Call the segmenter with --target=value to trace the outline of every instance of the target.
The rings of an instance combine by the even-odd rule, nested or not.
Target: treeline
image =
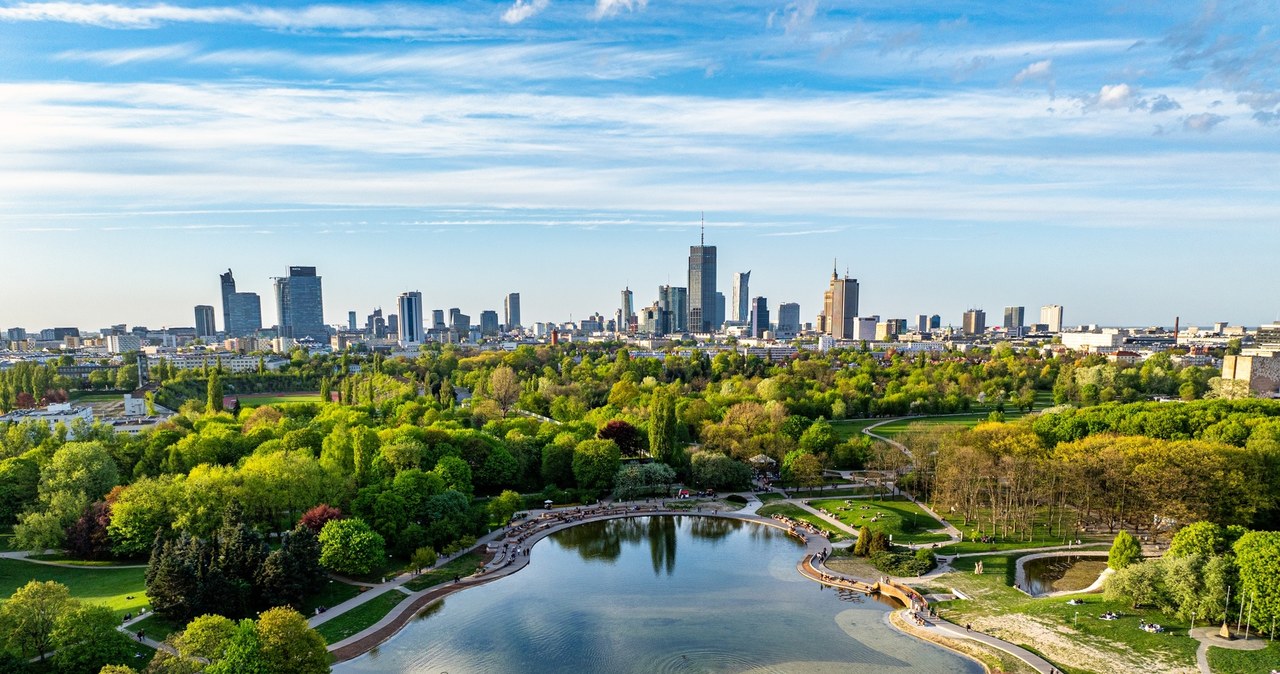
[[[1041,414],[1031,422],[1032,428],[1044,443],[1050,445],[1082,439],[1092,434],[1111,433],[1123,435],[1136,435],[1167,440],[1199,439],[1242,447],[1257,443],[1273,447],[1280,443],[1280,401],[1259,399],[1233,400],[1218,399],[1190,402],[1181,404],[1155,403],[1108,404]]]
[[[18,408],[31,408],[57,401],[65,400],[66,391],[73,384],[69,378],[57,374],[57,367],[54,363],[44,364],[24,361],[15,364],[9,368],[0,370],[0,414]]]
[[[1217,368],[1204,366],[1178,366],[1173,363],[1169,354],[1161,352],[1150,356],[1137,365],[1132,365],[1110,362],[1102,355],[1088,355],[1063,363],[1053,381],[1053,394],[1055,403],[1089,406],[1109,402],[1134,402],[1156,396],[1171,397],[1189,401],[1201,398],[1210,388],[1210,380],[1220,374]]]

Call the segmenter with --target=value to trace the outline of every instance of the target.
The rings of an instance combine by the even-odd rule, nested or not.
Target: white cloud
[[[623,11],[632,12],[642,11],[647,5],[647,0],[596,0],[595,6],[592,17],[598,20],[604,18],[613,16]]]
[[[1028,81],[1041,80],[1046,80],[1051,81],[1053,77],[1053,63],[1051,59],[1046,59],[1030,64],[1024,68],[1014,76],[1013,81],[1016,84],[1021,84]]]
[[[295,8],[279,8],[250,5],[187,7],[160,3],[147,6],[134,6],[105,3],[42,2],[38,3],[22,3],[0,8],[0,21],[19,22],[59,22],[127,29],[148,29],[171,23],[244,24],[277,29],[352,29],[393,26],[404,27],[428,27],[437,24],[442,14],[414,6],[393,4],[356,7],[336,5],[314,5]]]
[[[1103,85],[1098,93],[1085,99],[1085,107],[1097,109],[1124,109],[1131,108],[1139,103],[1134,88],[1125,83],[1111,85]]]
[[[796,0],[781,10],[775,10],[768,15],[765,26],[772,28],[780,22],[785,34],[791,36],[799,36],[806,35],[815,16],[819,0]]]
[[[1183,119],[1183,130],[1207,133],[1219,124],[1227,119],[1227,117],[1210,113],[1201,113],[1194,115],[1190,115]]]
[[[87,61],[109,66],[117,66],[140,62],[169,61],[187,58],[197,53],[197,46],[190,44],[175,44],[150,47],[100,50],[71,50],[54,55],[58,60]]]
[[[514,25],[520,23],[544,10],[549,4],[549,0],[515,0],[515,3],[504,12],[501,18],[503,22]]]

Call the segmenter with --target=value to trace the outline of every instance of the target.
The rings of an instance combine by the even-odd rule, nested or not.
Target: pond
[[[803,553],[800,545],[775,528],[728,519],[686,516],[622,519],[585,524],[553,534],[533,547],[529,566],[510,577],[448,596],[374,651],[335,667],[336,672],[408,672],[464,674],[474,672],[735,672],[799,674],[829,672],[982,672],[976,662],[895,631],[885,620],[889,606],[856,593],[838,592],[802,578],[795,568]]]
[[[1107,558],[1103,556],[1062,555],[1035,559],[1025,561],[1023,567],[1027,591],[1033,596],[1062,591],[1077,591],[1089,587],[1107,567]]]

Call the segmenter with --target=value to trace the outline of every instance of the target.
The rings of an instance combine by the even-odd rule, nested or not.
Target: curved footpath
[[[364,654],[396,633],[424,608],[452,593],[509,576],[528,565],[531,548],[540,540],[556,532],[584,523],[632,517],[665,516],[705,516],[739,520],[786,530],[805,544],[804,557],[797,565],[798,571],[811,580],[836,588],[867,593],[879,593],[894,597],[908,607],[904,612],[927,609],[927,600],[911,589],[888,578],[871,581],[850,577],[828,568],[823,563],[832,550],[830,542],[815,530],[809,531],[804,523],[792,523],[755,514],[762,504],[752,497],[747,505],[739,511],[669,509],[647,503],[609,504],[585,509],[538,512],[521,525],[493,532],[479,541],[477,546],[499,545],[497,553],[475,574],[455,582],[438,585],[412,593],[401,586],[416,576],[410,572],[378,585],[310,620],[314,627],[387,591],[404,591],[410,598],[398,605],[385,617],[369,628],[329,646],[329,650],[338,663]],[[940,619],[929,618],[928,627],[921,627],[952,639],[970,639],[1004,651],[1024,661],[1038,672],[1051,674],[1057,670],[1042,658],[1017,646],[982,633],[969,631]],[[907,629],[903,632],[925,639],[924,635]]]

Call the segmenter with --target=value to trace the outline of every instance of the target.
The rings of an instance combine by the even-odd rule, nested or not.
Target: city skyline
[[[938,312],[954,325],[965,307],[1066,305],[1071,324],[1267,323],[1280,317],[1280,303],[1263,290],[1279,285],[1280,196],[1273,187],[1280,158],[1280,46],[1267,5],[1059,3],[1007,6],[951,2],[840,5],[814,0],[705,3],[627,0],[328,5],[290,0],[271,4],[8,3],[0,6],[0,39],[12,46],[0,84],[8,136],[0,160],[1,321],[15,325],[188,325],[196,303],[223,308],[208,275],[234,267],[244,291],[272,301],[266,280],[297,261],[325,269],[325,323],[390,303],[407,287],[422,288],[425,302],[501,311],[501,296],[519,289],[525,322],[612,314],[621,287],[638,288],[637,306],[648,306],[650,287],[687,283],[684,247],[696,245],[701,211],[720,271],[752,269],[750,295],[799,303],[806,323],[817,315],[827,260],[838,256],[863,285],[863,312],[902,317]],[[1229,250],[1228,269],[1249,275],[1223,273],[1207,250]],[[719,273],[715,288],[730,288],[731,275]]]

